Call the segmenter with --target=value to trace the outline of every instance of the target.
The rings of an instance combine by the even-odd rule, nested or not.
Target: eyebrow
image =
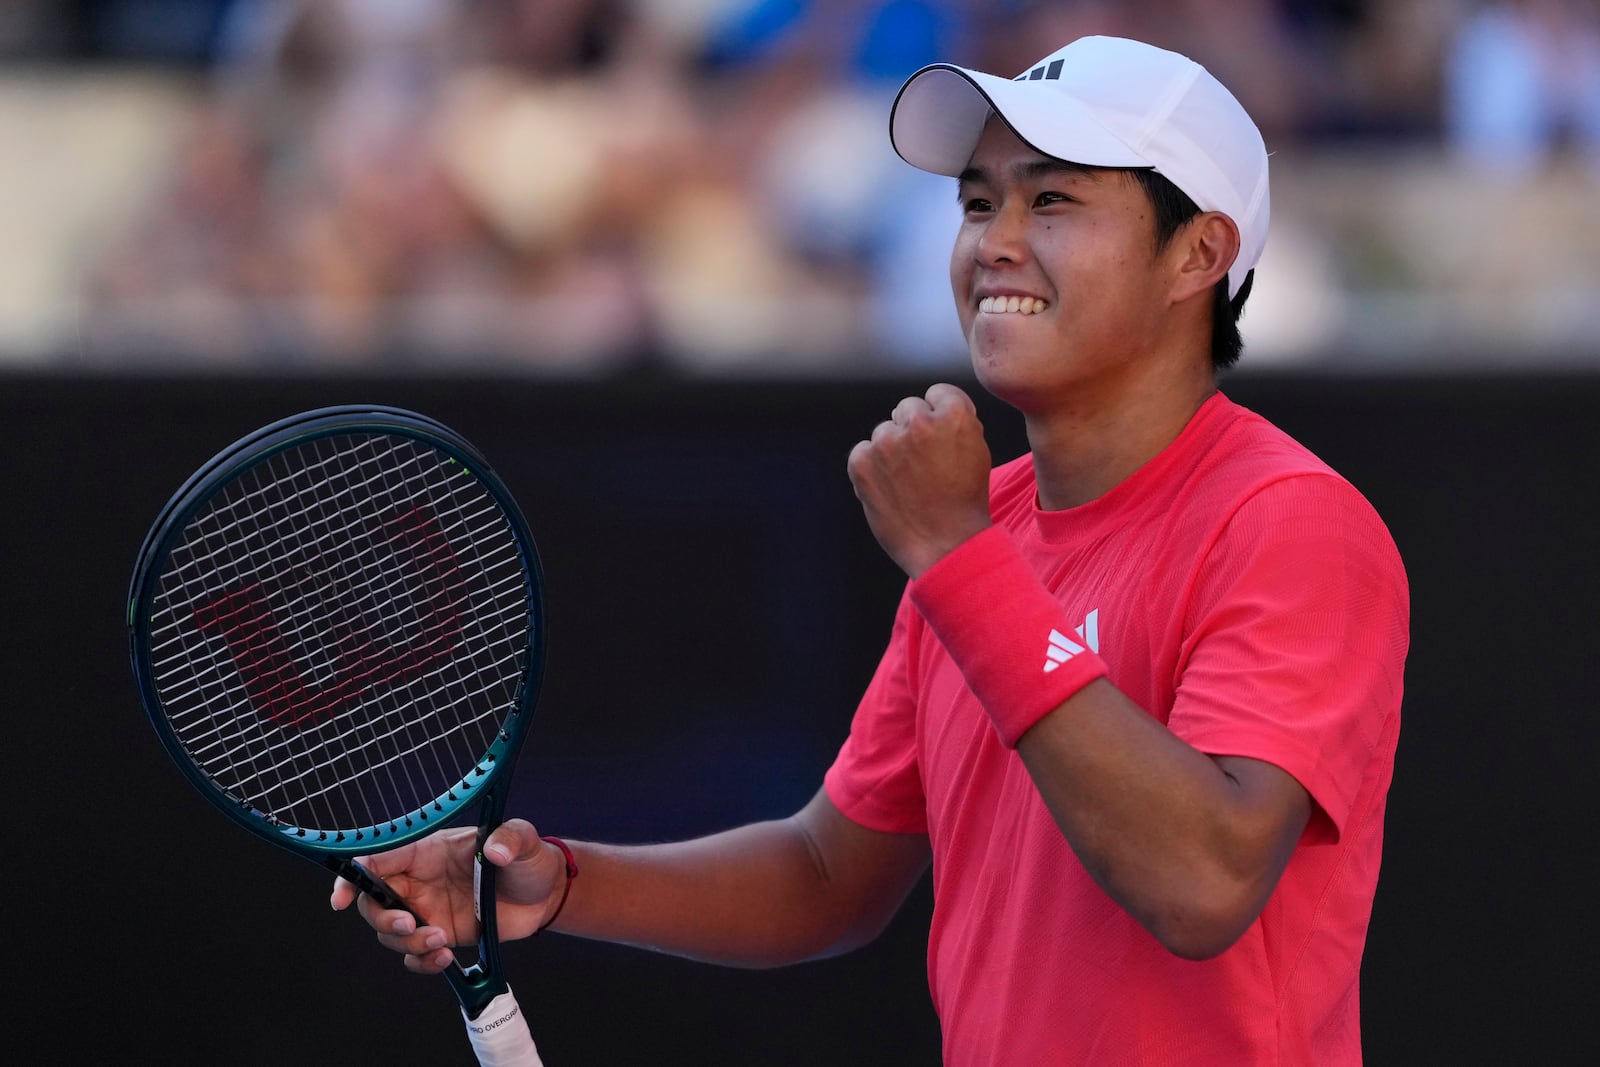
[[[1009,169],[1014,179],[1023,182],[1058,176],[1098,180],[1107,169],[1047,157],[1027,160],[1011,165]],[[994,180],[989,171],[981,167],[969,166],[958,175],[958,185],[965,185],[970,183],[993,184]]]

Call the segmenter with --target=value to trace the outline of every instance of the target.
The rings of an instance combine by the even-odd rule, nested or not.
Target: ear
[[[1198,294],[1209,296],[1217,284],[1228,272],[1238,255],[1240,247],[1239,233],[1233,220],[1220,212],[1205,212],[1189,220],[1172,239],[1176,270],[1172,295],[1174,303],[1180,303]]]

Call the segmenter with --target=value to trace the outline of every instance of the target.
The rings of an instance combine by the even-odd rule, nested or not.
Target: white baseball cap
[[[1260,258],[1266,239],[1270,214],[1267,152],[1260,131],[1234,96],[1202,66],[1181,55],[1132,40],[1094,35],[1073,41],[1011,79],[942,63],[918,69],[902,86],[891,111],[890,138],[900,157],[919,169],[954,177],[966,168],[991,112],[1001,117],[1021,141],[1046,156],[1083,165],[1117,168],[1153,168],[1189,196],[1202,211],[1219,211],[1232,219],[1240,232],[1241,248],[1229,272],[1229,294],[1234,297]]]

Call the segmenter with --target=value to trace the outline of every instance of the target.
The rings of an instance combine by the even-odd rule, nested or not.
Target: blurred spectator
[[[800,351],[799,359],[830,366],[870,365],[875,356],[893,362],[948,362],[963,349],[947,294],[949,240],[958,217],[951,183],[901,165],[884,133],[894,91],[905,77],[925,63],[976,58],[975,44],[983,40],[981,10],[965,0],[754,0],[711,28],[702,57],[702,75],[720,96],[733,102],[718,124],[720,141],[741,164],[741,185],[781,249],[793,257],[790,272],[804,290],[800,301],[765,301],[770,337]],[[1004,18],[1008,4],[990,6],[991,18]]]
[[[56,0],[11,0],[0,7],[0,59],[9,60],[25,59],[36,60],[62,55],[71,47],[71,25],[62,18]]]
[[[1513,214],[1538,213],[1526,232],[1555,235],[1540,257],[1509,255],[1528,241],[1505,239],[1496,257],[1466,255],[1441,214],[1477,190],[1438,156],[1442,144],[1501,173],[1540,175],[1575,147],[1600,162],[1600,32],[1593,0],[1146,0],[290,0],[23,0],[0,15],[0,50],[14,58],[120,61],[175,70],[195,81],[188,130],[139,213],[105,235],[82,271],[81,348],[91,360],[135,351],[169,360],[246,365],[512,365],[564,373],[615,373],[650,366],[691,373],[965,366],[965,352],[948,299],[948,254],[959,217],[952,183],[901,164],[885,137],[886,115],[900,80],[926,61],[949,61],[996,71],[1023,70],[1048,43],[1096,33],[1136,36],[1192,54],[1232,87],[1259,120],[1275,158],[1274,235],[1244,329],[1249,343],[1310,359],[1360,341],[1372,325],[1390,343],[1469,293],[1476,308],[1489,281],[1553,338],[1586,336],[1593,275],[1582,240],[1595,228],[1593,196],[1558,182]]]
[[[1600,11],[1591,0],[1496,0],[1482,5],[1463,22],[1450,47],[1444,85],[1446,128],[1450,141],[1468,162],[1482,169],[1510,175],[1526,174],[1544,165],[1568,145],[1592,165],[1600,168]]]
[[[139,307],[170,329],[172,307],[195,316],[187,341],[195,358],[261,357],[339,362],[516,353],[519,359],[581,369],[601,368],[645,348],[627,257],[610,249],[623,232],[594,232],[608,219],[582,200],[612,192],[593,131],[599,116],[584,106],[599,90],[584,81],[605,58],[595,41],[615,48],[625,39],[615,3],[487,4],[488,14],[463,0],[306,0],[241,5],[229,27],[205,115],[147,220],[110,252],[95,295],[125,331],[140,333]],[[505,83],[478,68],[510,56],[548,93],[544,126]],[[645,141],[623,136],[616,142],[633,150]]]

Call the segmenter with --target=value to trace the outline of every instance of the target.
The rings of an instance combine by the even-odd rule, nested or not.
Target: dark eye
[[[962,205],[963,211],[968,214],[981,213],[986,213],[993,210],[992,203],[986,199],[977,197],[963,198]]]
[[[1037,196],[1035,202],[1036,206],[1044,207],[1056,204],[1073,202],[1073,198],[1062,193],[1051,191],[1044,191]]]

